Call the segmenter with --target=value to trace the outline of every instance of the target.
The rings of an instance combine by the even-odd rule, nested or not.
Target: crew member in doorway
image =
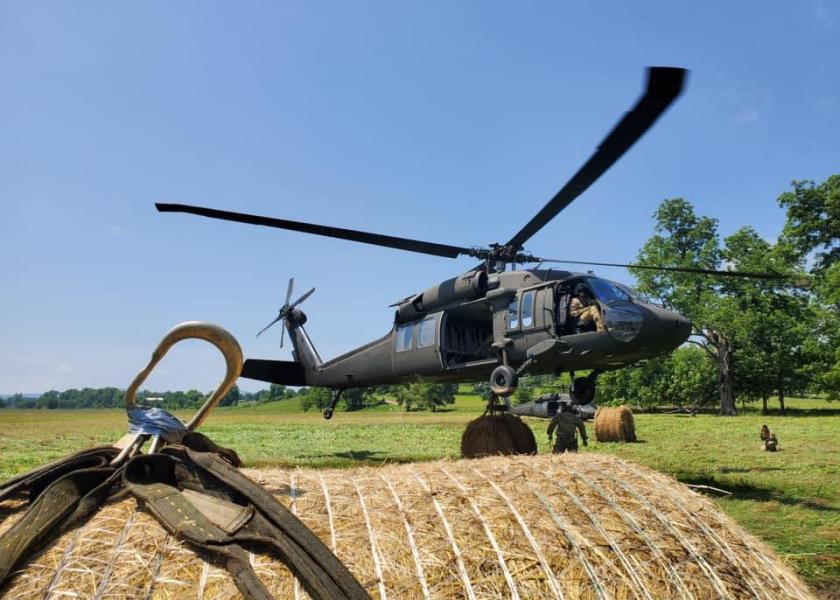
[[[552,419],[548,427],[547,434],[550,442],[553,434],[556,434],[553,451],[554,453],[573,452],[577,452],[578,448],[577,435],[579,430],[584,447],[588,445],[588,440],[584,423],[580,417],[574,412],[570,403],[561,402],[555,415]]]
[[[605,330],[599,306],[591,296],[585,284],[580,283],[575,286],[574,295],[570,303],[569,308],[570,315],[576,318],[578,325],[585,324],[593,320],[599,333]]]

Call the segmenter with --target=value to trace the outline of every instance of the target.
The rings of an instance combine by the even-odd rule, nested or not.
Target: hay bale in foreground
[[[597,441],[602,442],[635,442],[636,438],[634,421],[631,409],[625,405],[615,407],[599,407],[595,414],[594,422],[595,436]]]
[[[569,600],[597,598],[812,598],[806,588],[769,549],[730,520],[710,501],[661,473],[618,459],[594,454],[486,458],[347,470],[249,470],[245,471],[271,491],[335,551],[375,598],[564,598]],[[57,597],[182,598],[236,598],[239,594],[225,571],[206,561],[169,535],[131,499],[110,504],[84,526],[61,537],[15,576],[5,590],[5,598]],[[284,565],[261,554],[253,557],[256,571],[277,598],[305,598]]]
[[[519,454],[537,454],[537,446],[533,431],[518,417],[505,413],[484,415],[470,422],[464,430],[461,440],[461,455],[465,458],[479,458],[489,456]]]

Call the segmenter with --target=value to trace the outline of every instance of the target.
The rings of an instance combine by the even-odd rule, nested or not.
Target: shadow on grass
[[[719,481],[715,476],[701,475],[691,475],[681,474],[676,477],[682,483],[692,485],[703,485],[721,489],[732,493],[725,498],[741,500],[747,500],[759,502],[772,502],[819,511],[840,512],[840,508],[830,505],[828,501],[822,499],[798,497],[783,493],[776,489],[756,486],[745,482]]]
[[[747,414],[770,417],[835,417],[840,416],[840,406],[836,407],[812,408],[807,409],[797,408],[788,408],[784,413],[777,409],[772,409],[762,415],[761,411],[748,412]]]
[[[716,469],[722,473],[744,473],[759,472],[782,471],[788,470],[783,467],[729,467],[723,466]]]
[[[787,417],[835,417],[840,416],[840,402],[835,406],[809,408],[789,407],[783,413],[778,407],[769,409],[766,413],[762,414],[760,408],[755,406],[738,407],[738,416]],[[667,415],[686,418],[690,418],[698,415],[719,416],[719,408],[712,406],[702,407],[693,412],[683,409],[666,406],[655,406],[653,407],[633,407],[634,414],[650,414]]]

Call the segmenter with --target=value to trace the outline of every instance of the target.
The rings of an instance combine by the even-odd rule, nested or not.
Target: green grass
[[[840,408],[820,400],[791,400],[789,416],[749,414],[733,418],[699,415],[638,414],[636,418],[640,444],[592,444],[582,451],[615,454],[670,474],[687,483],[704,484],[730,491],[733,495],[715,497],[716,503],[739,523],[775,548],[813,588],[824,591],[840,588]],[[235,448],[249,466],[296,465],[307,467],[342,467],[458,457],[460,436],[465,424],[483,409],[480,398],[462,394],[446,412],[405,412],[401,407],[387,406],[354,413],[338,412],[331,421],[324,421],[318,412],[301,413],[296,399],[262,406],[215,411],[202,430],[221,444]],[[86,446],[115,441],[125,430],[124,412],[115,410],[58,411],[0,411],[0,480]],[[781,451],[774,454],[761,451],[757,433],[765,422],[779,435]],[[542,452],[549,451],[545,433],[547,422],[529,418]]]

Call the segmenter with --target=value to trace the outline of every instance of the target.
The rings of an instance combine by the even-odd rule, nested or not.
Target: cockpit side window
[[[591,277],[587,281],[594,294],[601,302],[608,303],[614,301],[630,301],[631,298],[629,294],[618,286],[609,281],[603,279]]]
[[[507,311],[506,320],[508,329],[517,329],[519,326],[519,301],[518,297],[514,297],[508,306]]]
[[[522,298],[521,323],[523,328],[528,328],[533,326],[534,320],[534,307],[535,291],[529,291],[524,294]]]

